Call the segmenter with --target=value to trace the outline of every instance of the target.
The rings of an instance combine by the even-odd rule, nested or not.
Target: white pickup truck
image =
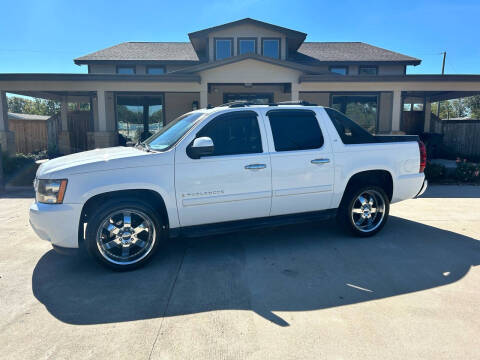
[[[427,185],[423,172],[426,160],[425,146],[414,136],[373,136],[336,110],[305,104],[250,105],[245,103],[234,103],[218,107],[194,111],[180,116],[144,142],[134,147],[116,147],[77,153],[47,161],[38,168],[35,181],[36,201],[30,206],[30,224],[41,239],[48,240],[59,253],[85,246],[91,257],[114,269],[123,270],[135,268],[150,260],[161,244],[167,237],[204,235],[261,226],[327,219],[335,216],[356,236],[369,236],[375,234],[385,225],[389,212],[389,204],[418,196],[424,191]]]

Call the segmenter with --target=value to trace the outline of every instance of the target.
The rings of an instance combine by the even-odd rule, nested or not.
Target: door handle
[[[324,158],[320,158],[322,159],[315,159],[311,160],[311,163],[314,164],[325,164],[330,162],[330,159]]]
[[[250,165],[246,165],[244,168],[248,170],[255,170],[264,169],[266,168],[266,164],[248,164]]]

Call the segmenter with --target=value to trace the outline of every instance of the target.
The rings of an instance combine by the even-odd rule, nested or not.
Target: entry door
[[[214,117],[204,127],[184,141],[182,146],[177,147],[175,158],[175,180],[177,204],[180,222],[182,226],[188,226],[268,216],[271,204],[271,166],[266,143],[264,125],[260,124],[256,111],[237,111]],[[187,154],[187,146],[193,142],[195,137],[210,137],[214,144],[214,154],[197,159],[192,159]]]
[[[272,167],[272,205],[271,212],[272,216],[285,214],[315,211],[329,209],[331,204],[334,180],[334,168],[332,151],[325,130],[323,133],[315,112],[308,110],[272,110],[267,113],[267,127],[270,131],[269,135],[273,141],[269,141],[270,147]]]

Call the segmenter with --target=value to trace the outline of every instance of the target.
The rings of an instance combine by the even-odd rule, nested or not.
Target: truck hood
[[[125,167],[134,167],[143,166],[143,157],[147,156],[154,153],[147,152],[131,147],[112,147],[76,153],[46,161],[40,166],[37,172],[37,178],[56,178],[78,173],[110,170]]]

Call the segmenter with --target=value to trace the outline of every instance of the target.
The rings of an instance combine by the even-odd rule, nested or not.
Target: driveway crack
[[[168,309],[173,293],[180,271],[183,265],[186,253],[188,248],[188,244],[187,244],[184,249],[181,260],[180,260],[178,268],[176,272],[174,280],[170,289],[165,309],[162,315],[162,319],[157,331],[148,359],[150,360],[152,356],[154,348],[158,340],[163,324],[165,320],[165,316],[168,310]]]

